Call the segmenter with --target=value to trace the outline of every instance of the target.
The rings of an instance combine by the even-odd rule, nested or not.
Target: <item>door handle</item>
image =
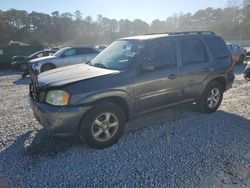
[[[176,78],[177,76],[177,74],[171,74],[167,77],[172,80]]]

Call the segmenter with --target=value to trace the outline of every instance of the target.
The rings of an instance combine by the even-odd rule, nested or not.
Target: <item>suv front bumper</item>
[[[46,129],[50,129],[52,130],[54,134],[63,136],[70,135],[75,135],[77,134],[78,126],[83,116],[91,107],[92,106],[86,106],[62,107],[54,106],[44,103],[40,103],[34,100],[30,97],[29,98],[30,105],[33,111],[33,113],[37,121]]]

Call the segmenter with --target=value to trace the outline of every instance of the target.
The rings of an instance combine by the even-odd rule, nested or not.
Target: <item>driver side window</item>
[[[144,58],[147,62],[149,62],[153,64],[155,68],[167,67],[171,66],[175,66],[177,65],[176,56],[176,45],[174,41],[166,41],[154,45],[149,49]]]
[[[35,58],[39,58],[44,57],[44,56],[43,52],[39,53],[35,56]]]

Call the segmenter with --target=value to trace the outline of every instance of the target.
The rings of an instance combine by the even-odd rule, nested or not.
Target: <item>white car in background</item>
[[[70,47],[66,47],[56,52],[53,56],[49,56],[35,59],[30,61],[31,65],[30,69],[33,73],[37,74],[53,69],[66,66],[82,63],[85,63],[91,60],[102,51],[101,50],[98,46],[92,46],[82,46]]]

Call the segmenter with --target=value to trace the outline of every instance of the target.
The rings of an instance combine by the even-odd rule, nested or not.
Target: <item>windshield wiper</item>
[[[104,65],[105,64],[99,63],[94,63],[96,64],[91,64],[91,66],[93,66],[101,68],[107,69],[109,68]]]

